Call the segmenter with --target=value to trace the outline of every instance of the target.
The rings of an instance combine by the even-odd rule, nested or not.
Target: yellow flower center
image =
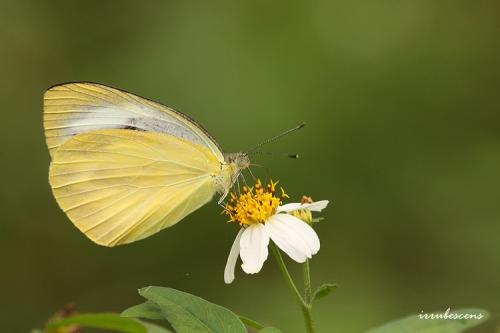
[[[288,196],[281,187],[281,196],[276,196],[276,189],[277,181],[275,184],[272,180],[264,187],[259,179],[254,187],[249,188],[245,186],[243,188],[243,192],[238,195],[232,193],[229,201],[226,205],[223,212],[230,217],[230,222],[236,222],[243,226],[247,226],[258,223],[263,223],[270,217],[276,213],[278,207],[284,198],[288,198]]]

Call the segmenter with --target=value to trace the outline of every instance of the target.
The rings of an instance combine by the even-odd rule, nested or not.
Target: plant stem
[[[306,318],[306,322],[309,326],[308,325],[309,332],[314,332],[314,323],[312,317],[312,301],[313,303],[311,287],[310,271],[309,262],[310,261],[306,260],[303,265],[303,269],[304,291],[304,297],[306,305],[305,309],[303,309],[304,315]]]
[[[304,290],[304,298],[306,303],[310,305],[312,305],[312,297],[311,284],[310,271],[309,262],[310,261],[306,260],[303,265],[303,270]]]
[[[274,243],[273,242],[271,247],[274,255],[276,259],[280,270],[288,285],[288,286],[296,298],[298,302],[301,306],[305,304],[305,303],[292,278],[287,268],[281,255],[280,251]]]
[[[298,290],[289,272],[281,255],[280,251],[276,245],[272,242],[271,248],[278,264],[280,270],[289,288],[292,292],[300,306],[303,313],[304,318],[306,327],[308,333],[314,333],[315,331],[313,322],[312,317],[312,306],[309,302],[304,299]],[[308,274],[307,279],[309,282],[309,299],[310,297],[310,282],[309,273]],[[309,268],[307,265],[307,271],[309,272]],[[304,281],[307,280],[305,276]],[[305,267],[304,270],[305,273]]]

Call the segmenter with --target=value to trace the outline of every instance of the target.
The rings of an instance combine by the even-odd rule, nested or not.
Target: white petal
[[[320,241],[315,231],[308,224],[297,218],[291,215],[285,214],[276,214],[269,219],[265,224],[266,230],[271,238],[281,250],[282,250],[294,260],[300,263],[304,262],[318,252],[320,247]]]
[[[246,228],[243,233],[240,240],[240,256],[243,262],[242,268],[246,273],[251,274],[258,273],[261,269],[268,256],[268,251],[269,237],[263,224],[257,223]]]
[[[307,223],[294,216],[286,214],[280,214],[282,219],[285,219],[289,228],[293,229],[296,234],[305,242],[310,249],[312,254],[313,255],[317,254],[320,248],[320,241],[318,236],[314,229]]]
[[[299,203],[291,203],[283,205],[278,207],[277,212],[290,212],[302,209],[308,209],[311,211],[316,211],[318,212],[326,208],[329,202],[328,200],[320,200],[322,201],[318,201],[311,203],[307,203],[303,204]]]
[[[240,249],[240,242],[241,236],[245,228],[241,228],[236,237],[232,245],[227,261],[224,272],[224,281],[227,285],[233,282],[235,275],[234,276],[235,267],[238,257]]]
[[[278,213],[283,212],[289,212],[301,209],[302,204],[300,203],[289,203],[278,207],[277,210]]]

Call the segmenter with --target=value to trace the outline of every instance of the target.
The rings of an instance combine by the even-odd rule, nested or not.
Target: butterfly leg
[[[265,169],[266,173],[266,182],[269,177],[270,179],[270,170],[269,168],[259,164],[252,164],[254,163],[250,164],[250,166],[260,167],[261,168]]]
[[[240,175],[246,187],[249,188],[248,184],[247,183],[243,173],[241,172],[239,175],[240,178]]]
[[[236,180],[237,188],[238,196],[241,195],[241,192],[239,180],[239,176],[240,175],[236,176]]]
[[[252,171],[250,167],[249,165],[248,170],[254,182],[258,181],[257,180]]]
[[[231,189],[227,189],[220,198],[217,203],[217,204],[221,206],[224,200],[229,193],[229,190]],[[222,207],[226,207],[224,206],[226,205],[222,206]]]

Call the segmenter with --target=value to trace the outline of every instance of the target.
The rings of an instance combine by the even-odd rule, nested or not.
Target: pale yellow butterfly
[[[194,121],[185,115],[170,108],[130,93],[99,84],[82,82],[57,85],[47,90],[44,96],[44,124],[46,139],[52,160],[50,165],[49,180],[54,195],[59,205],[78,229],[94,242],[106,246],[112,246],[129,243],[145,238],[176,223],[211,200],[216,193],[221,193],[220,204],[241,173],[250,163],[247,153],[225,154],[210,134]]]
[[[69,83],[52,87],[44,94],[44,125],[47,144],[52,158],[49,174],[49,181],[58,204],[78,229],[99,245],[112,246],[140,240],[176,223],[193,211],[210,201],[216,192],[221,192],[225,196],[243,169],[249,166],[248,155],[241,153],[224,155],[215,140],[202,128],[187,116],[162,105],[123,91],[94,83]]]

